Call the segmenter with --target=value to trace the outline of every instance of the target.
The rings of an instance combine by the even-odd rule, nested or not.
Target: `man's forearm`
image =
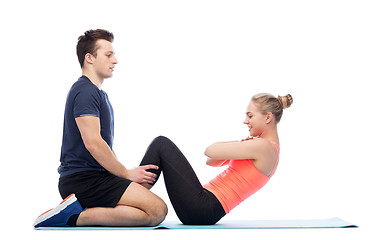
[[[90,153],[101,166],[111,173],[117,176],[124,178],[128,178],[128,170],[120,163],[116,157],[116,156],[107,144],[103,139],[91,143],[93,144],[86,146],[87,149]]]

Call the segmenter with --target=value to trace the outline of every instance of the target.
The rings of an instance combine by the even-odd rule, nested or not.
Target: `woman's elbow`
[[[207,157],[212,158],[212,149],[209,148],[211,147],[207,147],[204,153]]]
[[[223,166],[226,161],[227,160],[220,160],[216,159],[208,158],[206,162],[207,165],[213,167],[219,167]]]
[[[214,166],[214,162],[212,158],[207,158],[206,163],[206,165],[210,166]]]

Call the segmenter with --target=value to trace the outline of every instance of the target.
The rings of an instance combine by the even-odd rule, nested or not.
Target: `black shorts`
[[[63,199],[73,193],[77,196],[76,197],[83,208],[102,207],[115,207],[132,181],[118,177],[106,171],[88,171],[84,172],[79,172],[60,178],[58,188]]]

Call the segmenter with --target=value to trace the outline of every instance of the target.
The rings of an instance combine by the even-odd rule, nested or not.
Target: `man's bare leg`
[[[77,226],[101,225],[102,226],[155,226],[161,223],[165,219],[167,212],[167,207],[163,200],[156,195],[137,183],[132,182],[122,196],[118,204],[115,208],[107,208],[103,207],[89,208],[82,212],[79,216],[77,222]]]

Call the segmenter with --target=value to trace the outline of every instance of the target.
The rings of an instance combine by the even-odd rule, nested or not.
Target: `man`
[[[107,95],[101,88],[105,79],[112,77],[115,65],[118,63],[112,46],[113,34],[105,30],[99,29],[88,31],[78,39],[77,50],[78,59],[82,69],[82,75],[73,85],[68,94],[65,109],[63,136],[61,155],[61,164],[58,170],[60,174],[59,189],[62,198],[66,198],[59,206],[39,216],[34,225],[35,227],[48,226],[86,226],[91,225],[114,226],[155,226],[162,222],[167,213],[167,206],[161,199],[140,184],[153,183],[157,176],[146,170],[159,168],[153,165],[141,166],[134,169],[126,169],[118,160],[112,148],[114,129],[113,109]]]

